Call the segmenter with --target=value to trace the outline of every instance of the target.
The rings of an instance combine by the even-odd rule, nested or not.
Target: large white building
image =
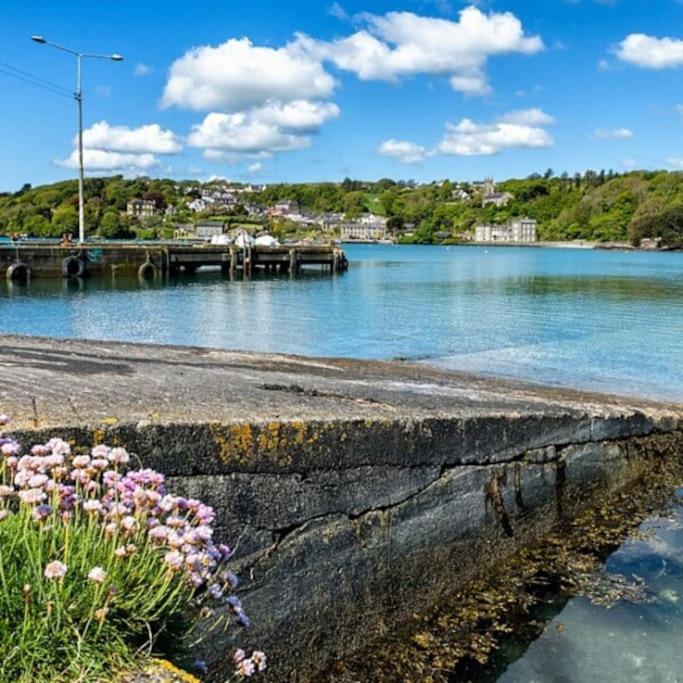
[[[537,221],[533,219],[524,218],[522,219],[514,219],[504,226],[488,224],[480,225],[475,228],[475,242],[503,242],[522,243],[537,242]]]

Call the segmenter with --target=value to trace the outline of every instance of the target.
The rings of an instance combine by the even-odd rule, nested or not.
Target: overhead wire
[[[54,83],[13,66],[4,62],[0,61],[0,73],[24,82],[44,89],[53,93],[64,97],[73,98],[74,94],[67,89]]]

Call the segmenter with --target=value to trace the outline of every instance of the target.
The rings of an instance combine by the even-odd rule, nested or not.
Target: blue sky
[[[201,3],[137,2],[97,3],[74,0],[67,3],[6,0],[0,30],[0,82],[2,86],[0,190],[15,190],[24,182],[39,184],[73,176],[75,102],[6,75],[8,65],[72,89],[76,68],[70,56],[29,41],[34,33],[83,51],[120,52],[125,62],[91,61],[85,67],[86,158],[90,173],[209,178],[213,176],[257,182],[395,178],[423,180],[523,176],[550,168],[571,173],[588,168],[683,168],[683,4],[678,0],[493,0],[474,4],[442,0],[341,0],[333,2],[254,0],[248,3],[208,0]]]

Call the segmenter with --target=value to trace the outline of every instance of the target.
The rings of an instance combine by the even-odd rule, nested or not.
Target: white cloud
[[[611,140],[625,140],[634,137],[634,133],[630,129],[624,128],[620,128],[608,129],[600,128],[595,130],[593,135],[596,139]]]
[[[188,145],[205,149],[204,158],[217,161],[232,159],[241,156],[259,156],[305,148],[310,146],[310,138],[284,131],[277,126],[260,120],[246,113],[227,114],[214,112],[207,115],[203,122],[194,126],[188,138]]]
[[[546,124],[552,122],[552,118],[536,110],[527,110],[527,112],[513,112],[500,118],[497,122],[480,124],[468,119],[463,119],[457,124],[446,124],[446,133],[436,149],[441,154],[461,156],[488,156],[510,149],[530,148],[529,149],[549,147],[553,145],[553,138],[540,124],[541,119]],[[535,119],[538,123],[528,123]],[[526,116],[527,123],[523,123]]]
[[[127,154],[97,149],[86,149],[84,151],[84,166],[87,171],[114,171],[147,170],[160,166],[159,160],[152,154]],[[66,160],[57,160],[55,164],[67,168],[78,168],[78,153],[76,149]]]
[[[554,118],[538,108],[529,108],[531,109],[513,111],[505,114],[500,119],[502,122],[527,126],[544,126],[551,125],[556,122]]]
[[[350,18],[348,14],[344,8],[339,4],[341,3],[334,1],[328,10],[328,14],[342,21],[346,21]]]
[[[531,55],[541,51],[544,46],[540,37],[526,35],[520,20],[513,13],[485,13],[471,5],[460,12],[458,20],[420,16],[410,12],[390,12],[382,16],[369,14],[360,15],[365,27],[350,36],[331,42],[317,41],[306,36],[299,36],[298,43],[303,51],[323,61],[330,61],[340,68],[355,73],[360,79],[394,81],[403,76],[422,74],[441,74],[449,77],[452,87],[466,94],[484,94],[490,91],[484,70],[488,59],[492,56],[515,53]]]
[[[137,63],[134,68],[133,75],[137,77],[144,77],[150,75],[153,71],[153,67],[143,63]]]
[[[683,40],[668,37],[660,38],[637,33],[628,36],[621,42],[616,52],[617,56],[623,61],[636,65],[643,68],[662,69],[683,66]]]
[[[309,133],[316,132],[327,121],[336,118],[340,115],[340,109],[335,103],[315,102],[304,100],[298,100],[286,103],[274,101],[268,102],[264,106],[251,110],[250,116],[259,121],[289,131],[301,133]]]
[[[257,174],[261,172],[263,168],[263,167],[262,163],[258,162],[256,162],[248,166],[248,172],[252,174]]]
[[[427,153],[426,149],[422,146],[408,141],[400,141],[392,138],[383,142],[378,149],[378,153],[383,156],[394,158],[404,163],[418,163],[424,160]]]
[[[262,105],[271,100],[285,102],[304,99],[323,99],[329,97],[335,89],[335,79],[325,71],[320,61],[300,48],[297,41],[280,48],[254,46],[248,38],[229,40],[217,47],[205,46],[193,49],[181,57],[172,64],[162,99],[162,107],[177,106],[200,111],[220,110],[235,111]]]
[[[124,126],[112,126],[105,121],[100,121],[83,132],[84,145],[89,148],[120,152],[162,154],[172,154],[180,152],[183,148],[172,131],[163,129],[157,124],[144,125],[137,128],[132,128]]]

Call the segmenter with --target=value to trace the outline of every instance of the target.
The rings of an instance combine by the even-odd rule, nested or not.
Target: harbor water
[[[0,282],[0,333],[163,343],[321,356],[414,360],[460,370],[594,390],[682,401],[683,389],[683,254],[566,249],[345,245],[350,264],[349,272],[334,277],[311,270],[298,277],[256,275],[250,280],[230,279],[215,270],[150,282],[118,277],[63,280],[34,280],[28,285]]]

